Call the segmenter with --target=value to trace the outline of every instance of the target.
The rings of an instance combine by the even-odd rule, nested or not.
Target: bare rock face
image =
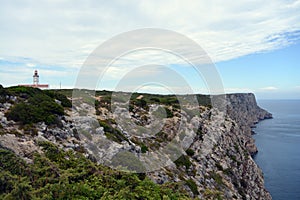
[[[263,109],[258,106],[255,98],[254,94],[250,93],[244,94],[240,93],[242,94],[230,94],[226,95],[227,101],[228,101],[227,112],[229,116],[239,124],[242,126],[246,126],[249,128],[260,121],[261,120],[265,119],[272,118],[272,114]]]
[[[263,109],[258,106],[255,98],[254,94],[250,93],[246,94],[229,94],[226,96],[228,101],[227,108],[227,112],[229,117],[235,121],[236,121],[239,126],[241,130],[241,134],[243,134],[247,136],[245,143],[246,147],[251,154],[252,155],[256,154],[258,151],[255,145],[254,140],[251,136],[253,132],[252,132],[251,128],[255,126],[255,124],[259,122],[260,120],[272,118],[272,114]]]
[[[12,134],[6,134],[0,136],[0,146],[13,150],[14,153],[23,157],[25,161],[30,163],[32,160],[30,158],[34,152],[41,152],[41,148],[40,150],[35,144],[34,141],[30,139],[27,137],[20,138]]]
[[[220,122],[214,115],[219,115],[218,111],[208,110],[201,114],[200,121],[200,128],[202,133],[201,137],[196,138],[190,147],[188,152],[195,152],[192,156],[185,155],[188,160],[187,163],[190,162],[189,167],[182,165],[175,167],[168,166],[159,172],[147,174],[156,182],[178,181],[193,182],[197,187],[198,192],[192,191],[192,187],[186,188],[191,190],[191,194],[202,199],[216,199],[220,198],[225,199],[271,199],[270,193],[264,189],[264,181],[262,172],[253,160],[249,152],[245,141],[248,141],[249,136],[243,133],[243,130],[237,122],[227,117],[224,122]]]

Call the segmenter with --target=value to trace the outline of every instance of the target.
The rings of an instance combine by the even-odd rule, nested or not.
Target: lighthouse
[[[34,71],[33,80],[33,85],[36,85],[36,87],[39,83],[39,78],[38,71],[36,70]]]
[[[33,76],[33,84],[28,84],[18,85],[20,86],[31,87],[43,89],[49,88],[49,85],[47,84],[39,84],[39,77],[38,70],[35,70]]]

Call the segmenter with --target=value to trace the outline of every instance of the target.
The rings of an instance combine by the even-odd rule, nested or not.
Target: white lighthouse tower
[[[33,84],[23,84],[18,86],[20,86],[31,87],[43,89],[49,88],[49,85],[47,84],[39,84],[39,75],[37,70],[35,70],[33,76]]]
[[[39,84],[39,78],[38,71],[36,70],[34,71],[33,80],[33,85],[38,86]]]

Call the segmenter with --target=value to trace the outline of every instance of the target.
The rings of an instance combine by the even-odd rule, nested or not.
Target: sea
[[[259,152],[254,158],[257,164],[259,165],[263,172],[265,180],[265,187],[270,192],[273,199],[276,200],[300,200],[300,100],[258,100],[258,105],[273,114],[273,119],[264,120],[257,124],[257,127],[253,129],[255,133],[254,137]]]

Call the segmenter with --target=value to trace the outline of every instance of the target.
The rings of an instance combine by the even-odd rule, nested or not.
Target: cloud
[[[266,87],[260,88],[260,90],[265,91],[274,91],[278,90],[278,88],[273,86],[270,86]]]
[[[28,1],[13,0],[1,2],[0,13],[0,77],[2,84],[11,85],[17,82],[24,82],[31,81],[33,68],[37,68],[57,84],[57,77],[65,81],[67,85],[72,85],[80,68],[86,59],[95,48],[103,42],[118,34],[135,29],[150,27],[169,29],[183,34],[197,42],[208,54],[214,62],[218,62],[233,59],[244,55],[268,51],[285,47],[299,41],[300,35],[300,0],[296,1],[275,0],[270,3],[262,4],[259,0],[249,1],[227,1],[225,5],[223,1],[204,1],[192,0],[186,1],[174,0],[158,1],[160,0],[146,1],[134,0],[126,2],[122,1],[99,1],[95,0],[74,2],[70,0],[57,1],[43,0],[36,2]],[[107,79],[115,80],[125,73],[131,70],[133,66],[148,64],[156,64],[169,65],[182,63],[182,60],[163,53],[151,53],[145,52],[135,52],[125,57],[111,67]],[[226,92],[252,92],[253,90],[245,88],[226,88]],[[274,91],[272,87],[261,88],[261,91]],[[160,42],[173,42],[172,38],[168,38]],[[115,51],[113,46],[106,51]],[[130,43],[129,37],[126,42]],[[157,72],[151,71],[152,75]]]
[[[36,67],[36,64],[32,63],[27,63],[26,66],[31,67]]]
[[[2,2],[0,10],[0,26],[1,30],[0,37],[0,56],[29,57],[45,64],[52,64],[76,68],[77,69],[93,49],[102,42],[119,33],[134,29],[146,27],[155,27],[169,29],[182,33],[195,40],[207,51],[214,61],[226,60],[252,53],[271,50],[284,47],[299,39],[300,1],[273,0],[271,4],[263,4],[259,1],[244,2],[236,2],[232,1],[225,4],[220,1],[206,2],[194,0],[188,1],[171,0],[167,1],[132,1],[124,3],[120,1],[113,2],[92,0],[88,3],[68,1],[43,1],[32,3],[28,1],[8,1]]]

